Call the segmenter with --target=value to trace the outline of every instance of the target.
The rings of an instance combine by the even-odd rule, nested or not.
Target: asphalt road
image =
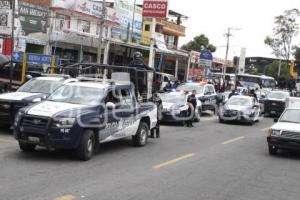
[[[266,129],[272,125],[272,119],[265,119],[251,126],[239,124],[219,124],[215,117],[206,116],[192,128],[170,125],[162,127],[162,137],[158,139],[151,139],[146,147],[136,148],[131,146],[130,139],[103,145],[100,152],[95,155],[92,160],[85,162],[78,161],[71,152],[48,152],[42,149],[32,153],[22,153],[9,132],[3,130],[0,134],[0,200],[68,200],[72,199],[103,200],[154,200],[181,200],[185,199],[196,200],[295,200],[300,198],[300,153],[282,152],[277,156],[269,156],[265,139]]]

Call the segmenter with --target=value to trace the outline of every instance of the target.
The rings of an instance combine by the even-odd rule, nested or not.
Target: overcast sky
[[[295,8],[300,9],[300,0],[169,0],[170,8],[188,16],[190,18],[185,22],[186,28],[186,37],[181,39],[180,44],[185,43],[202,33],[208,36],[211,43],[219,48],[215,54],[216,57],[225,58],[225,51],[226,39],[224,35],[229,27],[241,28],[241,30],[231,32],[235,35],[231,38],[230,57],[240,54],[240,48],[243,47],[247,48],[247,56],[271,56],[271,50],[264,45],[264,40],[267,35],[272,33],[273,24],[275,16],[282,14],[284,10]],[[300,45],[300,38],[298,35],[296,43]]]

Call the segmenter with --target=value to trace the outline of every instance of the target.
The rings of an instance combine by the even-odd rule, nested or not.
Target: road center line
[[[224,145],[230,144],[243,139],[246,137],[243,136],[241,136],[230,140],[228,140],[222,143]]]
[[[0,142],[11,143],[15,144],[16,142],[17,141],[6,139],[1,139],[0,137]]]
[[[76,198],[72,195],[66,195],[64,196],[58,197],[53,200],[73,200]]]
[[[169,161],[153,166],[153,169],[159,169],[167,166],[170,165],[174,164],[185,159],[187,159],[192,157],[196,154],[193,153],[192,153],[185,155]]]

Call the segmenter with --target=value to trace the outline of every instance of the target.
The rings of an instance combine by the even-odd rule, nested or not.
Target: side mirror
[[[109,110],[111,110],[115,109],[116,105],[112,102],[107,102],[106,104],[106,108]]]
[[[279,119],[278,118],[274,118],[274,123],[277,123]]]
[[[253,108],[258,108],[259,106],[258,105],[254,105]]]

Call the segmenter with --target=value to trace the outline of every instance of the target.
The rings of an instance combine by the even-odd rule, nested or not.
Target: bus
[[[269,76],[261,75],[260,75],[241,74],[240,74],[236,76],[238,85],[240,86],[249,88],[254,89],[274,89],[276,86],[276,82],[274,78]]]

